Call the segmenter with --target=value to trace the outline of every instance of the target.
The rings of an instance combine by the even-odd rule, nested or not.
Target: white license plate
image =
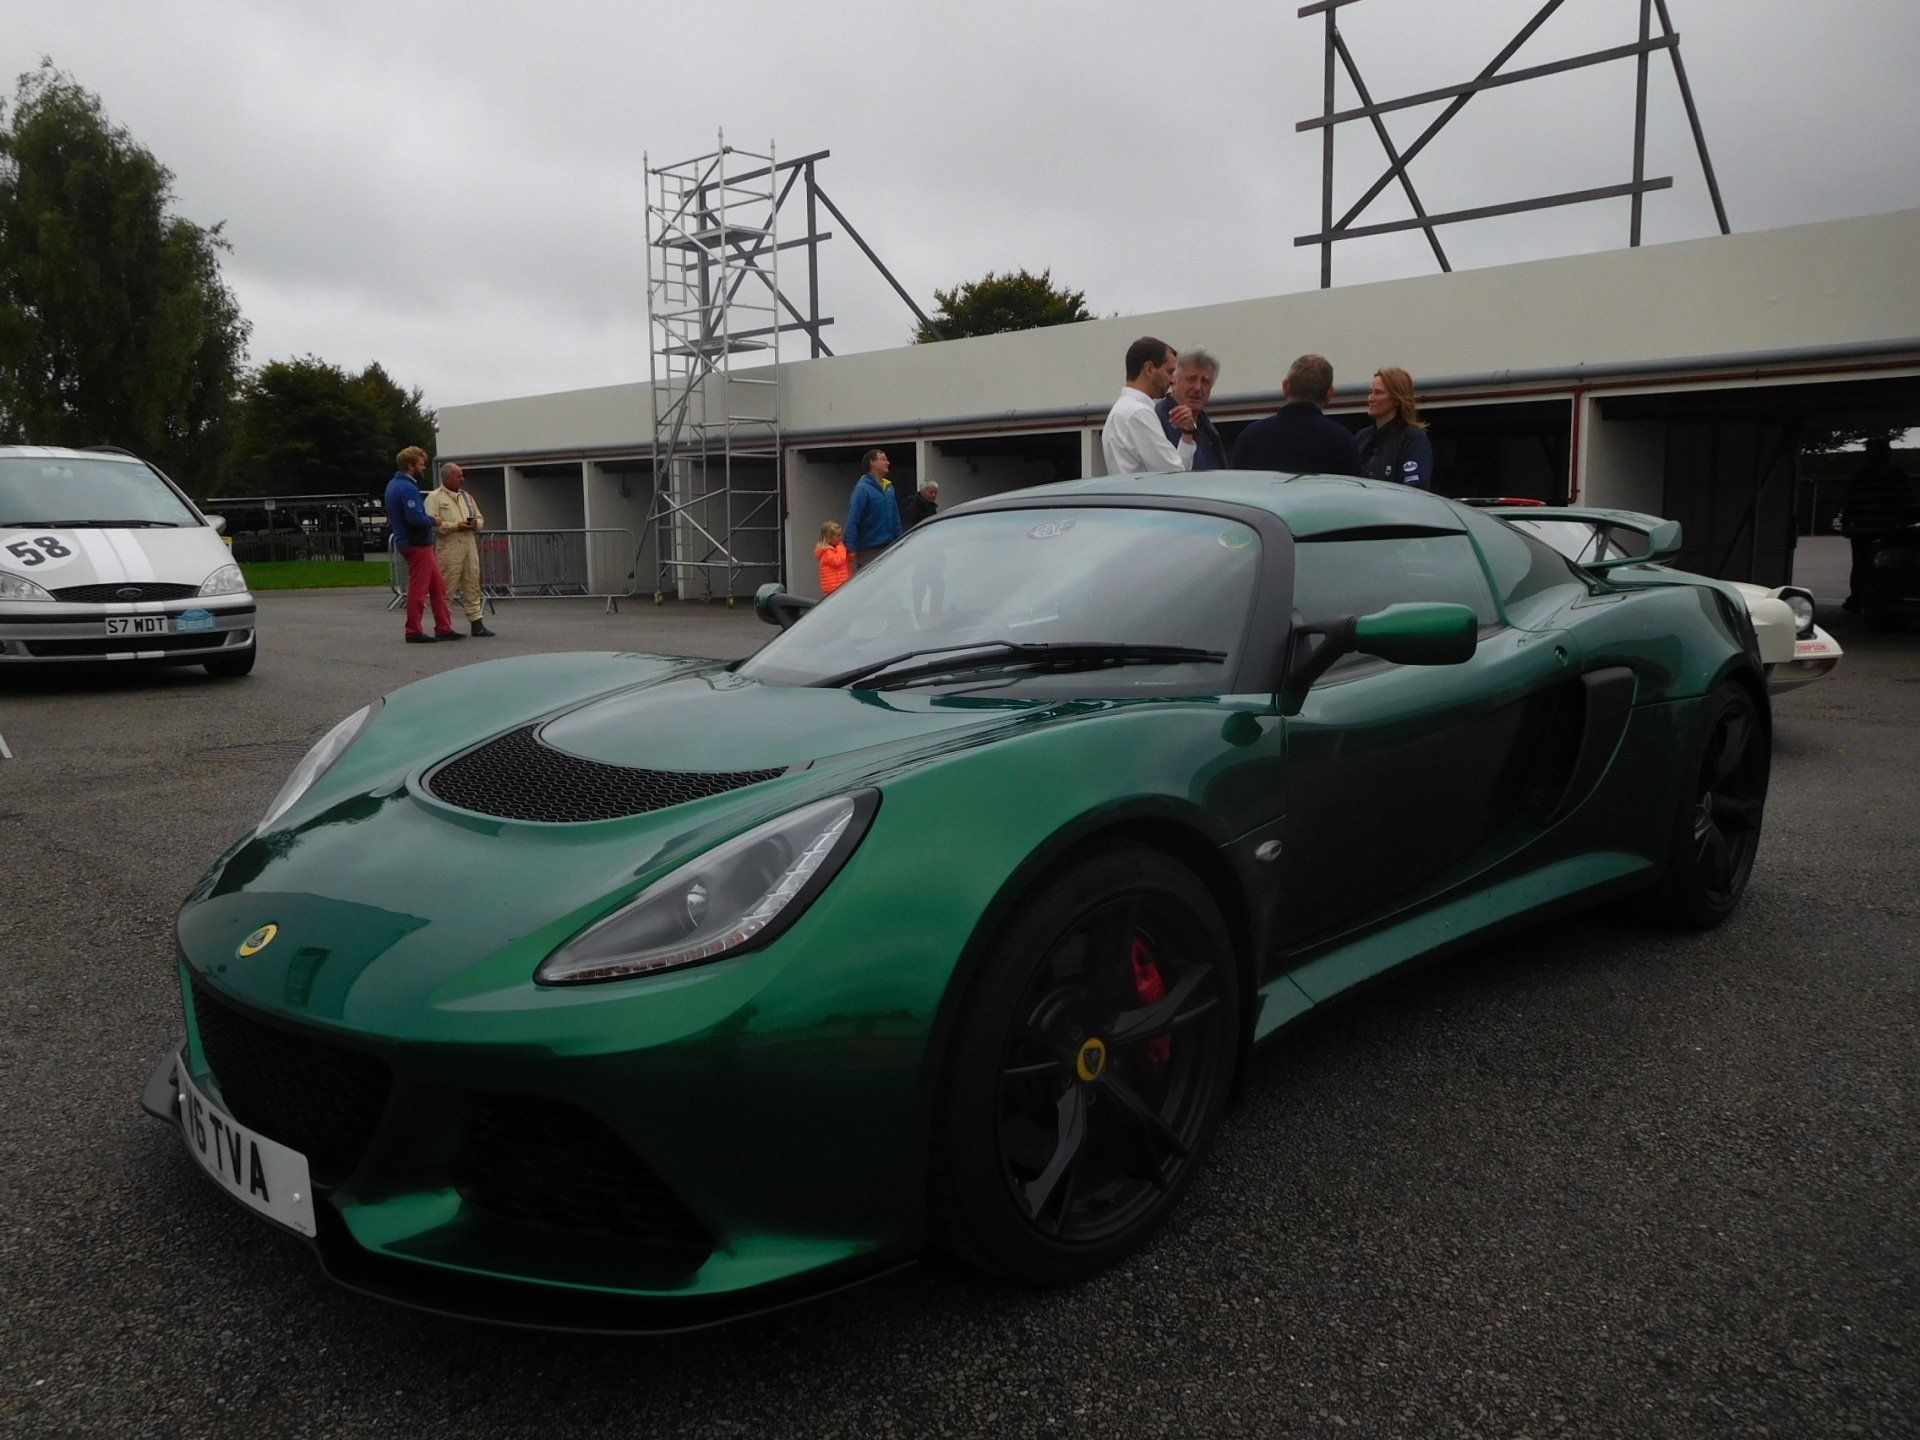
[[[317,1233],[309,1170],[304,1156],[237,1123],[197,1089],[186,1073],[184,1055],[175,1070],[180,1095],[182,1135],[189,1153],[214,1180],[244,1204],[275,1221],[310,1237]]]
[[[168,633],[168,617],[164,615],[108,618],[104,622],[106,636],[135,635],[162,635]]]

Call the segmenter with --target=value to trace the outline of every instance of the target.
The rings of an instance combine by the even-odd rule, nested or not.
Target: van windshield
[[[199,520],[162,476],[142,462],[121,459],[32,456],[0,458],[0,526],[134,527],[199,525]]]

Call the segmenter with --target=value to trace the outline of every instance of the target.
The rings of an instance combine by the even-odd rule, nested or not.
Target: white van
[[[220,535],[221,520],[204,514],[158,469],[123,451],[0,445],[0,671],[19,665],[103,662],[201,664],[215,677],[245,676],[254,665],[256,606]]]

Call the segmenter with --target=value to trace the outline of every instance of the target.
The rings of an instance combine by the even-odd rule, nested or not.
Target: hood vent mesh
[[[463,809],[498,818],[555,823],[575,823],[627,817],[707,797],[775,778],[786,772],[784,767],[733,772],[676,772],[617,766],[574,756],[546,745],[537,736],[538,725],[529,725],[499,737],[444,764],[426,779],[426,790],[435,797]]]

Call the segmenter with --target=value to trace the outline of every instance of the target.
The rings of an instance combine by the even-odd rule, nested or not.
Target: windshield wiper
[[[870,687],[878,690],[937,675],[1015,665],[1067,671],[1136,664],[1221,663],[1226,652],[1182,646],[1083,642],[1024,643],[991,641],[912,652],[858,667],[816,682],[819,688],[841,688],[884,676],[884,684]]]

